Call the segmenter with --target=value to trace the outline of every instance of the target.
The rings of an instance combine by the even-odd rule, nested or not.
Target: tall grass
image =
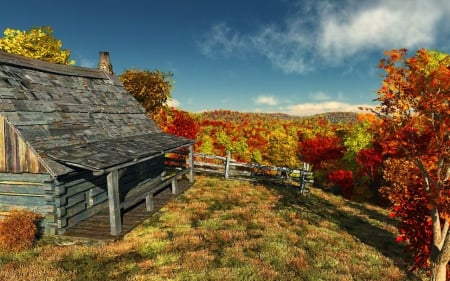
[[[128,234],[122,241],[104,245],[76,245],[58,246],[52,238],[44,238],[34,250],[15,254],[0,254],[0,280],[201,280],[421,280],[419,276],[409,273],[402,257],[402,247],[395,242],[395,222],[388,218],[386,211],[373,206],[353,203],[315,189],[308,196],[302,196],[293,188],[268,186],[236,181],[225,181],[221,179],[206,177],[197,177],[197,182],[185,193],[169,203],[155,215]]]

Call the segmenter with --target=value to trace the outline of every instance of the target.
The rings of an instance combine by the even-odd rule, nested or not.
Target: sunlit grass
[[[395,225],[384,210],[377,207],[350,202],[315,189],[307,196],[300,195],[295,189],[286,187],[272,187],[246,182],[233,181],[199,176],[196,183],[188,191],[169,203],[157,213],[127,235],[120,241],[104,245],[81,245],[57,246],[51,238],[43,239],[35,249],[18,254],[0,254],[0,280],[211,280],[421,280],[416,276],[409,274],[402,259],[402,247],[395,243]]]

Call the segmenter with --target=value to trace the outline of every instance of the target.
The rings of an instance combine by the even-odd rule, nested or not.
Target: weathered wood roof
[[[43,164],[52,176],[57,176],[73,171],[71,164],[93,170],[98,170],[112,167],[116,165],[191,144],[193,141],[163,133],[146,114],[144,109],[124,88],[117,77],[108,75],[101,70],[79,67],[53,64],[6,53],[0,51],[0,113],[34,151],[41,157]]]

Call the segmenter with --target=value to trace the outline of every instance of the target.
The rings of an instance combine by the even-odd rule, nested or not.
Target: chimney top
[[[115,74],[113,72],[112,64],[110,63],[110,59],[109,52],[105,51],[100,51],[99,56],[98,70],[99,69],[104,71],[108,74],[111,75]]]

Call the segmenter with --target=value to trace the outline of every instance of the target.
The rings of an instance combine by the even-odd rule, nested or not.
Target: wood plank
[[[17,154],[18,152],[17,158],[17,162],[18,170],[21,172],[28,172],[28,165],[26,155],[27,150],[27,146],[26,144],[21,137],[17,136]]]
[[[23,207],[27,208],[32,207],[41,206],[45,206],[46,204],[45,200],[43,196],[33,195],[19,194],[20,195],[16,196],[13,194],[7,194],[9,195],[4,194],[0,194],[0,202],[2,202],[1,206],[6,205],[12,205],[18,208]]]
[[[44,171],[44,167],[41,164],[35,152],[28,146],[27,145],[26,155],[26,159],[29,173],[39,173],[42,171]]]
[[[109,207],[111,235],[117,236],[122,232],[121,217],[120,204],[119,191],[119,187],[118,170],[113,170],[107,174],[107,183]]]
[[[5,127],[4,133],[5,135],[5,142],[6,162],[6,172],[10,172],[14,173],[15,171],[15,164],[16,146],[15,133],[10,126],[6,123],[4,123]]]
[[[24,173],[18,174],[4,173],[0,173],[0,179],[3,181],[13,181],[34,182],[42,182],[42,183],[51,181],[52,179],[50,175],[48,174],[36,174]]]
[[[4,133],[5,127],[5,121],[3,117],[3,116],[0,115],[0,172],[7,172],[6,160],[6,156],[5,137],[5,131]]]
[[[0,180],[0,192],[3,193],[10,193],[29,194],[33,194],[44,195],[45,191],[43,187],[43,184],[37,183],[32,183],[18,184],[18,182],[1,182]]]

